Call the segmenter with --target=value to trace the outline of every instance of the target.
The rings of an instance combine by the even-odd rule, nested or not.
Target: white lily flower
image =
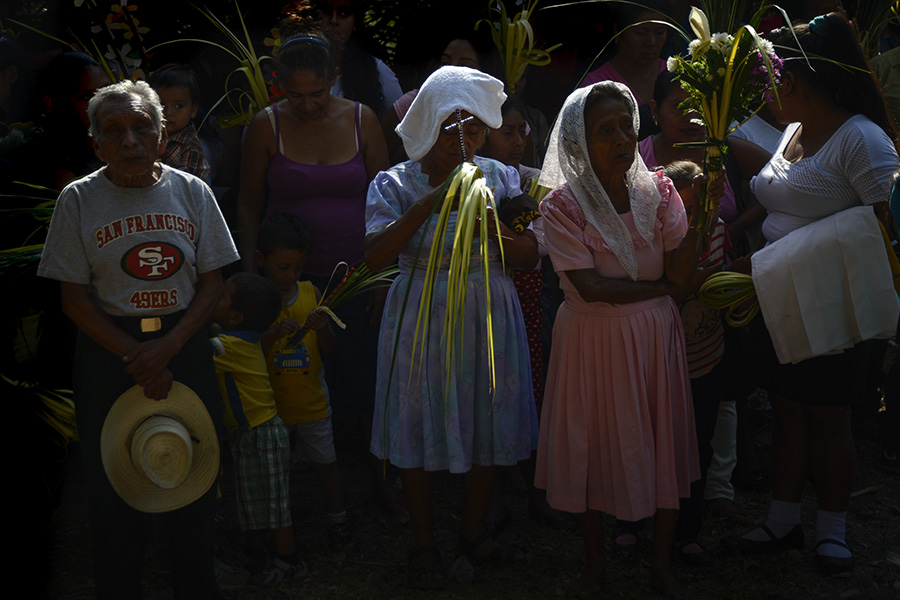
[[[707,17],[703,11],[693,6],[689,18],[689,22],[694,33],[701,42],[705,42],[711,39],[709,24]]]

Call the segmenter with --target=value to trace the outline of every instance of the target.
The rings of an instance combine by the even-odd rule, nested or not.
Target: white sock
[[[765,523],[766,527],[775,535],[776,539],[780,539],[787,535],[792,529],[800,523],[801,519],[801,502],[789,502],[773,500],[770,505],[769,513]],[[770,541],[771,537],[767,532],[760,527],[743,536],[744,539],[755,541]]]
[[[846,512],[834,512],[817,510],[816,537],[817,546],[816,551],[818,555],[844,558],[852,556],[850,550],[840,545],[833,543],[826,543],[818,545],[822,540],[836,540],[846,544],[845,532],[846,526]]]

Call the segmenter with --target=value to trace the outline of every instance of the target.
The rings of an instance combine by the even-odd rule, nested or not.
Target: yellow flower
[[[274,28],[272,30],[271,28],[272,38],[266,37],[263,42],[265,46],[270,47],[276,48],[280,47],[281,43],[280,33],[279,33],[278,29]]]

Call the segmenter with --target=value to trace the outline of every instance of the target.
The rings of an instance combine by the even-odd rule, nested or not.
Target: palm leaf
[[[242,16],[239,5],[235,2],[239,21],[244,39],[239,38],[220,18],[207,9],[191,4],[196,9],[220,31],[233,46],[233,50],[219,43],[208,40],[193,38],[186,38],[162,42],[149,49],[150,52],[159,47],[173,43],[188,42],[207,44],[225,52],[238,62],[238,66],[226,77],[226,91],[216,102],[204,118],[204,122],[214,108],[227,99],[234,114],[221,120],[220,124],[224,128],[239,124],[246,124],[258,112],[270,104],[268,89],[261,66],[263,62],[273,60],[270,56],[256,54],[253,43]],[[246,78],[250,91],[248,92],[239,88],[229,88],[231,76],[238,72]],[[237,91],[238,95],[237,103],[232,102],[231,95]]]
[[[364,262],[352,269],[347,263],[342,261],[337,264],[319,302],[318,307],[326,307],[332,310],[352,298],[379,288],[389,287],[399,272],[398,267],[389,267],[373,274]],[[287,340],[287,345],[293,346],[307,334],[309,330],[304,326]],[[331,281],[340,268],[346,269],[346,275],[327,296],[325,295],[331,286]],[[332,319],[336,319],[333,313],[328,313]]]
[[[441,195],[443,202],[433,235],[414,335],[412,365],[419,354],[419,374],[429,348],[427,343],[437,276],[442,267],[454,197],[458,199],[457,215],[449,261],[446,289],[446,304],[443,329],[440,340],[444,351],[444,396],[450,393],[458,353],[463,347],[463,324],[467,299],[469,269],[471,265],[474,238],[478,236],[482,272],[485,283],[485,304],[487,335],[487,345],[491,390],[495,389],[495,368],[491,314],[488,219],[492,217],[499,228],[492,194],[480,169],[472,163],[463,163],[451,175],[446,192]],[[501,241],[501,259],[503,258]],[[410,382],[413,374],[411,369]]]
[[[475,25],[476,31],[483,23],[490,28],[493,41],[499,52],[504,64],[506,89],[509,94],[514,93],[516,84],[524,74],[528,65],[543,66],[550,62],[550,53],[561,45],[557,44],[545,50],[534,48],[534,32],[529,20],[539,0],[529,0],[523,4],[522,10],[511,19],[509,19],[503,2],[489,1],[489,12],[494,13],[495,21],[488,18],[477,21]]]

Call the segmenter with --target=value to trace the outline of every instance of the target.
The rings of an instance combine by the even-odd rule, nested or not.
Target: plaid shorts
[[[248,431],[236,431],[229,433],[228,439],[234,461],[236,490],[239,522],[242,531],[247,531],[284,528],[292,524],[290,510],[289,481],[290,453],[289,431],[277,415],[268,421]]]

